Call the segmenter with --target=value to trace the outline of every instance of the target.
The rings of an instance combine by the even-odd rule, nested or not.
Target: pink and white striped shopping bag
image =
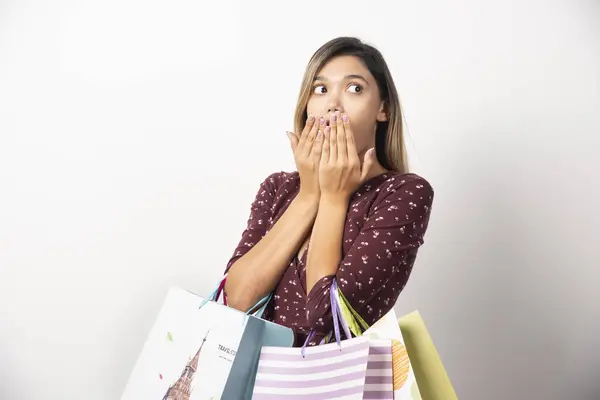
[[[368,338],[359,337],[342,341],[305,348],[263,347],[261,351],[252,400],[330,400],[334,399],[355,400],[362,400],[365,386],[370,349],[370,342]],[[382,358],[377,349],[373,359],[377,363]],[[379,397],[369,397],[374,399]]]
[[[371,339],[369,342],[369,352],[366,376],[363,399],[375,400],[393,400],[394,396],[393,385],[392,340],[382,339]]]

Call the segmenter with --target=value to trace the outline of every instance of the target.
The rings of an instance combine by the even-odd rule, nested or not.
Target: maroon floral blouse
[[[430,184],[423,178],[415,174],[403,174],[388,172],[366,181],[351,197],[343,234],[342,253],[343,259],[335,276],[341,291],[356,311],[371,325],[393,308],[410,275],[419,248],[423,243],[428,224],[434,193]],[[306,259],[308,251],[304,250],[300,259],[293,257],[275,291],[263,318],[291,328],[295,331],[295,346],[301,346],[312,329],[316,331],[315,339],[309,345],[317,344],[332,328],[329,292],[333,276],[326,276],[316,283],[310,293],[306,294]],[[271,174],[262,184],[251,206],[251,211],[246,228],[239,243],[227,265],[226,270],[262,238],[281,216],[299,191],[300,182],[298,172]]]

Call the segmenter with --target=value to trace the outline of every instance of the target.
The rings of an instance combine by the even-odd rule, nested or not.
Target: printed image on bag
[[[249,399],[253,387],[259,354],[263,344],[287,347],[293,345],[293,332],[288,328],[282,327],[212,301],[208,301],[188,291],[178,288],[170,289],[139,356],[120,400],[210,400],[234,398],[242,400]]]

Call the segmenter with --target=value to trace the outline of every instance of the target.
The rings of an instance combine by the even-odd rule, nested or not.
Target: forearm
[[[275,223],[271,230],[242,257],[233,264],[229,270],[226,282],[225,289],[229,306],[245,312],[274,289],[295,254],[304,240],[314,221],[317,213],[318,201],[310,197],[299,194],[291,203],[279,220]]]
[[[348,201],[344,199],[325,197],[321,197],[319,204],[318,213],[314,225],[307,257],[307,270],[306,274],[307,288],[307,294],[310,293],[315,284],[321,279],[326,276],[335,275],[342,260],[342,241],[348,205]]]

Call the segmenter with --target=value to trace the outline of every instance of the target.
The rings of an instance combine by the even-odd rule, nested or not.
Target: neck
[[[371,169],[368,175],[367,174],[367,179],[370,179],[376,176],[380,175],[389,171],[379,164],[379,162],[376,162],[376,163]]]
[[[380,175],[389,171],[380,164],[378,160],[376,160],[374,164],[371,168],[366,178],[366,180],[368,180],[376,176]],[[364,157],[365,153],[360,154],[361,164],[365,163],[364,162]]]

